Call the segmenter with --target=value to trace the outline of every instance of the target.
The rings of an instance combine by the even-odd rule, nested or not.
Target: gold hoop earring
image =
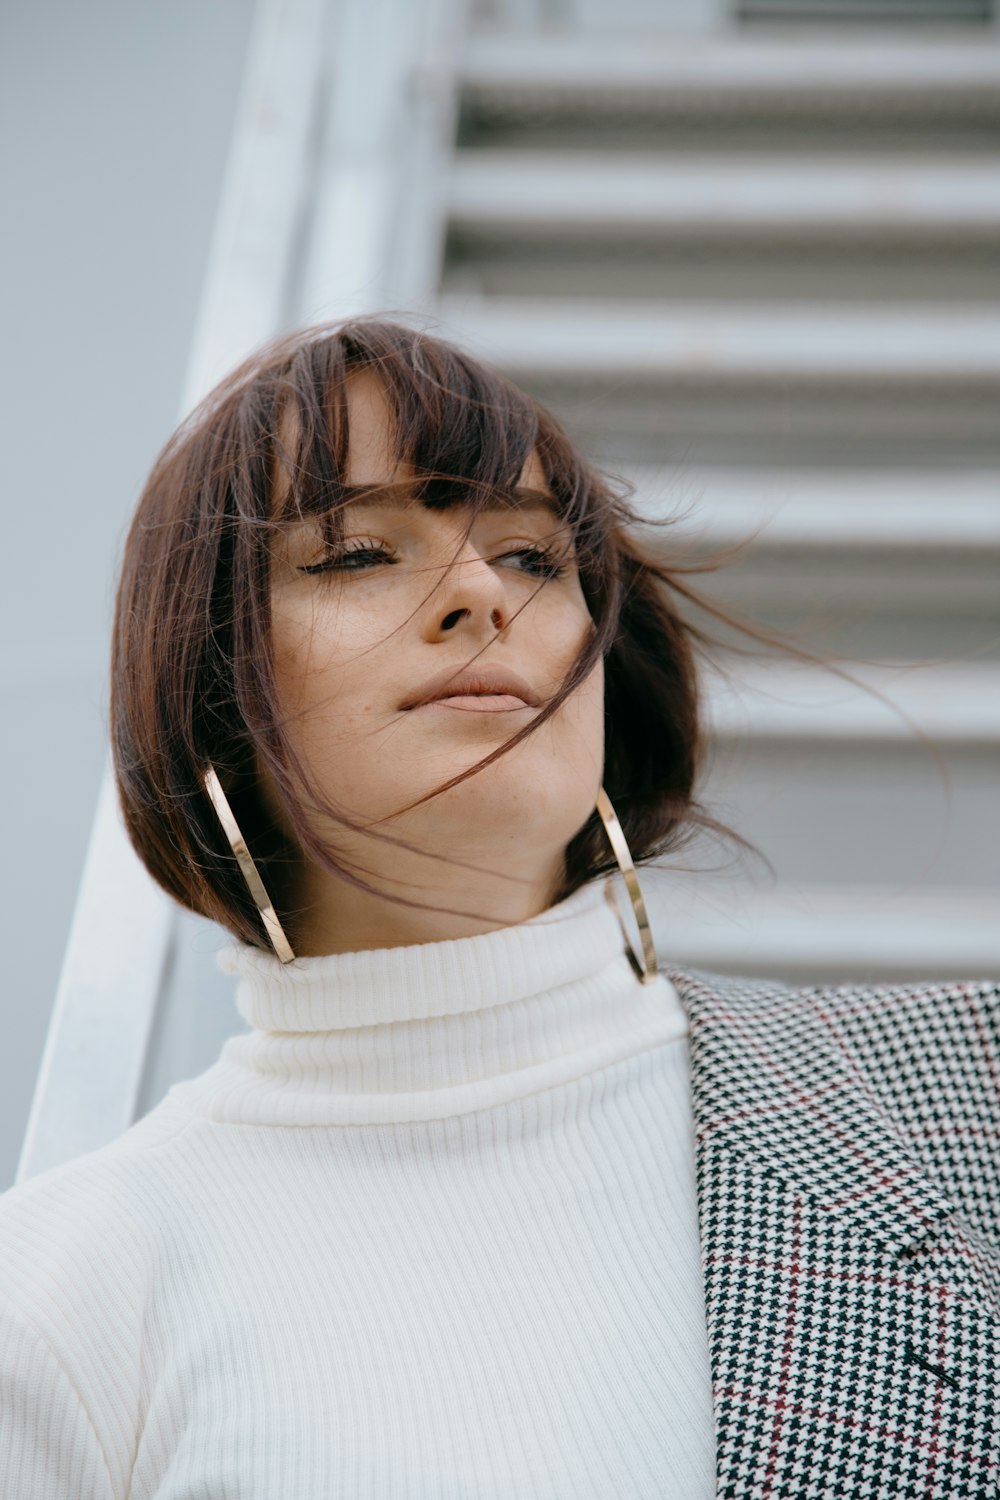
[[[631,961],[642,983],[647,984],[653,982],[659,974],[654,941],[635,866],[622,828],[611,802],[602,785],[597,794],[596,809],[601,819],[627,889],[639,934],[641,951],[637,951],[629,936],[625,934]]]
[[[204,790],[210,799],[247,887],[264,925],[266,933],[277,957],[284,964],[292,962],[295,956],[254,862],[214,767],[210,763],[202,776]]]

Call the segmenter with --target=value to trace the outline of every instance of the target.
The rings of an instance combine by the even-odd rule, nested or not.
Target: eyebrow
[[[504,511],[519,512],[529,510],[546,511],[562,524],[563,519],[554,496],[537,490],[524,487],[517,487],[508,491],[497,490],[486,497],[480,508],[489,511]],[[348,505],[362,504],[377,507],[403,509],[412,504],[427,504],[413,495],[393,494],[389,486],[343,486],[343,504]],[[399,489],[406,488],[404,482],[393,487]]]

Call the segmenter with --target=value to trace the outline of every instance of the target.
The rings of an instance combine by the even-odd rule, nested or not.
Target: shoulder
[[[783,1074],[807,1090],[821,1075],[870,1109],[962,1206],[969,1221],[1000,1243],[1000,999],[1000,983],[991,979],[839,984],[797,987],[786,982],[677,971],[671,975],[689,1015],[697,1067],[702,1069],[701,1087],[766,1059],[780,1059]]]
[[[43,1247],[42,1262],[70,1255],[82,1256],[94,1245],[99,1261],[108,1259],[101,1251],[111,1236],[134,1247],[155,1241],[158,1230],[176,1207],[186,1179],[185,1159],[198,1150],[211,1126],[198,1106],[202,1095],[211,1090],[217,1066],[203,1074],[174,1084],[164,1098],[139,1120],[97,1149],[67,1155],[67,1159],[0,1193],[0,1273],[5,1273],[34,1238]]]
[[[175,1110],[155,1110],[113,1142],[32,1177],[0,1194],[0,1284],[5,1300],[52,1343],[102,1341],[112,1327],[127,1341],[126,1323],[141,1323],[145,1301],[154,1294],[161,1260],[174,1223],[183,1212],[183,1169],[178,1162],[186,1153],[193,1121],[179,1118]]]
[[[150,1331],[177,1235],[188,1217],[183,1200],[193,1122],[181,1122],[172,1111],[155,1111],[112,1143],[36,1176],[0,1194],[0,1446],[5,1440],[4,1420],[52,1425],[47,1448],[53,1463],[70,1463],[56,1441],[72,1444],[72,1465],[90,1464],[95,1477],[87,1493],[103,1494],[115,1475],[114,1493],[123,1493],[144,1397],[143,1378]],[[64,1493],[50,1485],[46,1468],[37,1493]],[[31,1475],[43,1474],[40,1456]]]
[[[65,1160],[30,1177],[0,1193],[0,1229],[18,1216],[57,1211],[83,1217],[93,1212],[96,1201],[106,1206],[108,1199],[121,1195],[130,1178],[153,1167],[159,1157],[167,1156],[182,1145],[190,1129],[198,1123],[198,1116],[189,1106],[190,1080],[175,1086],[159,1104],[113,1139],[97,1148],[68,1155]]]
[[[956,1156],[970,1173],[978,1173],[992,1157],[995,1177],[996,1140],[1000,1124],[1000,984],[992,980],[958,980],[904,984],[833,986],[802,991],[802,998],[845,1067],[884,1102],[903,1126],[914,1147],[923,1154]]]
[[[921,1022],[939,1018],[972,1024],[974,1029],[983,1022],[995,1028],[1000,1004],[1000,980],[985,978],[970,980],[923,980],[877,984],[855,983],[808,987],[799,991],[805,1000],[816,1009],[846,1017],[859,1016],[895,1018],[901,1016]]]
[[[950,1078],[956,1087],[970,1083],[984,1091],[979,1105],[987,1107],[986,1089],[994,1108],[1000,1086],[1000,982],[992,979],[900,982],[883,984],[845,983],[799,987],[785,981],[724,975],[692,970],[673,970],[671,975],[694,1029],[707,1028],[723,1034],[728,1028],[749,1029],[761,1037],[779,1038],[790,1053],[818,1045],[833,1052],[847,1069],[876,1088],[892,1079],[911,1092],[931,1084],[935,1093]]]
[[[801,1001],[815,1017],[833,1046],[858,1067],[897,1081],[911,1093],[923,1089],[938,1096],[950,1085],[968,1101],[986,1110],[991,1098],[994,1112],[1000,1084],[1000,983],[992,980],[956,980],[870,985],[839,985],[801,990]]]
[[[882,984],[858,982],[797,986],[785,980],[731,975],[698,970],[672,969],[669,974],[687,1008],[699,1019],[723,1022],[728,1014],[733,1019],[794,1029],[819,1025],[832,1036],[868,1031],[876,1041],[904,1031],[912,1041],[914,1030],[932,1032],[951,1047],[992,1054],[1000,1029],[1000,980],[902,981]]]
[[[110,1144],[32,1177],[0,1196],[0,1442],[9,1442],[12,1431],[44,1433],[44,1442],[21,1453],[18,1482],[28,1482],[31,1494],[64,1494],[65,1472],[74,1472],[89,1494],[123,1494],[143,1395],[140,1378],[145,1336],[167,1242],[164,1228],[171,1213],[167,1160],[184,1137],[184,1126],[163,1132],[155,1118],[151,1127],[143,1121]]]

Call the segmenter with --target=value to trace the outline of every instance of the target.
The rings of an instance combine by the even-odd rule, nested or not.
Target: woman
[[[237,940],[222,956],[250,1029],[112,1145],[14,1189],[0,1204],[0,1490],[18,1500],[255,1500],[386,1497],[990,1496],[996,1489],[1000,1181],[996,1156],[996,987],[967,985],[815,990],[657,970],[636,884],[634,944],[604,890],[607,872],[673,848],[703,817],[693,800],[700,748],[691,634],[676,606],[684,580],[647,559],[628,534],[629,511],[534,402],[454,348],[388,323],[365,321],[285,338],[226,380],[180,430],[155,466],[128,540],[114,635],[113,738],[122,805],[133,843],[155,878],[185,906],[219,920]]]

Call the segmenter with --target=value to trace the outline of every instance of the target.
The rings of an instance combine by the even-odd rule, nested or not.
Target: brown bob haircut
[[[606,785],[635,858],[647,860],[678,848],[696,826],[718,827],[693,800],[703,749],[693,645],[701,636],[680,614],[681,600],[696,599],[681,576],[697,569],[658,562],[635,539],[627,486],[609,480],[583,459],[549,411],[502,376],[440,339],[382,319],[364,319],[299,331],[264,348],[215,388],[168,441],[149,477],[127,538],[114,620],[111,707],[113,754],[121,805],[131,841],[153,878],[186,908],[217,921],[240,939],[265,949],[269,941],[201,782],[207,764],[215,764],[279,914],[289,897],[289,869],[300,854],[277,829],[260,793],[260,769],[266,768],[304,851],[348,880],[367,884],[311,832],[304,808],[320,798],[304,767],[296,762],[278,707],[270,637],[270,561],[275,527],[311,516],[335,531],[342,506],[360,493],[345,484],[350,437],[345,389],[349,376],[375,372],[389,400],[395,454],[413,476],[407,496],[431,508],[467,507],[471,522],[479,506],[513,495],[527,457],[537,452],[551,498],[575,541],[581,584],[595,628],[557,694],[521,732],[463,775],[472,775],[546,720],[602,656],[605,664]],[[566,849],[564,896],[615,865],[595,813]]]

